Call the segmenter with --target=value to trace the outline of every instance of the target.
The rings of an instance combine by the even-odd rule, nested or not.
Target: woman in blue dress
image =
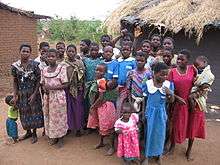
[[[145,130],[146,134],[145,149],[145,156],[146,158],[142,165],[144,165],[148,164],[148,158],[151,157],[157,157],[157,162],[159,165],[162,163],[161,158],[161,156],[163,153],[165,139],[166,127],[167,116],[166,111],[166,103],[167,101],[172,102],[174,101],[174,97],[173,92],[174,88],[172,83],[168,81],[167,80],[168,71],[168,67],[166,64],[162,63],[157,63],[153,68],[153,79],[147,81],[144,87],[144,95],[147,96],[147,102],[145,114],[145,118],[147,122]]]

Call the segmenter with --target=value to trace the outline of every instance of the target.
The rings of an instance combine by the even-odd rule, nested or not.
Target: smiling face
[[[177,60],[177,66],[179,66],[181,68],[185,68],[186,67],[188,63],[188,59],[186,55],[182,54],[179,54]]]
[[[167,81],[169,71],[167,70],[169,69],[164,69],[154,74],[154,76],[155,80],[159,83],[163,83],[166,79]]]
[[[142,44],[142,48],[141,48],[144,53],[145,51],[148,55],[152,50],[152,48],[150,44],[151,43],[145,42]]]
[[[141,70],[142,69],[144,68],[146,62],[146,58],[143,56],[141,56],[137,55],[136,58],[137,64],[137,68]]]
[[[113,47],[109,46],[107,46],[104,48],[104,52],[103,57],[105,60],[106,61],[111,61],[113,54]]]
[[[173,50],[174,49],[174,45],[172,40],[168,38],[165,38],[163,42],[163,48],[169,50]]]
[[[69,47],[66,52],[67,54],[67,56],[70,61],[75,60],[75,57],[77,53],[75,48],[73,47]]]
[[[27,61],[30,57],[31,53],[31,49],[28,47],[23,46],[20,51],[21,59],[22,60],[23,60]]]
[[[49,48],[50,47],[46,46],[44,48],[43,46],[40,50],[41,58],[44,62],[45,61],[48,54]]]
[[[90,56],[93,58],[97,58],[98,56],[99,51],[99,47],[98,46],[92,45],[90,49]]]
[[[171,64],[171,62],[173,57],[171,52],[167,50],[164,50],[163,53],[163,59],[164,63],[168,65],[169,67]]]
[[[103,47],[105,47],[109,45],[110,45],[110,38],[107,36],[101,38],[101,43]]]
[[[62,58],[64,57],[65,48],[65,44],[60,44],[56,45],[56,47],[59,57]]]
[[[87,44],[83,41],[81,41],[80,44],[80,52],[85,53],[87,53],[89,50],[89,48]]]

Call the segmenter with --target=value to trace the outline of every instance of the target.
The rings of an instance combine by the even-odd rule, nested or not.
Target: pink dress
[[[189,110],[189,104],[188,99],[191,92],[191,89],[193,85],[194,79],[196,75],[196,72],[194,67],[190,65],[188,67],[187,65],[187,70],[185,74],[180,74],[177,69],[178,68],[173,68],[170,72],[169,76],[169,80],[173,82],[174,84],[175,90],[175,94],[181,97],[185,100],[187,104],[185,105],[183,105],[177,102],[175,102],[172,114],[171,113],[173,129],[172,132],[172,141],[178,143],[183,143],[188,136]]]
[[[44,94],[44,103],[43,107],[44,113],[45,131],[46,135],[50,138],[59,138],[64,136],[67,132],[68,127],[67,122],[67,107],[66,102],[65,91],[63,90],[50,90],[48,95]],[[55,72],[51,73],[48,72],[48,67],[44,68],[42,72],[42,76],[41,83],[51,86],[56,86],[68,82],[66,67],[64,66],[58,65]]]
[[[114,129],[114,124],[117,119],[116,111],[115,107],[113,103],[109,101],[105,101],[98,109],[91,114],[89,114],[88,122],[87,127],[90,128],[96,129],[97,127],[99,130],[99,134],[103,136],[108,135],[111,133],[112,129]],[[103,81],[101,82],[98,81],[98,85],[99,87],[98,91],[100,92],[104,92],[105,90],[103,86]]]
[[[139,158],[140,156],[139,142],[138,133],[138,129],[137,124],[139,119],[138,114],[132,113],[130,117],[128,122],[123,122],[120,117],[116,122],[115,125],[115,130],[122,130],[122,134],[121,132],[118,136],[118,140],[117,155],[118,157],[131,158]]]

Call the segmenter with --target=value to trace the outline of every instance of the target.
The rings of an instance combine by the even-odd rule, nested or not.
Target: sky
[[[63,18],[70,18],[70,16],[75,16],[81,19],[94,19],[92,18],[103,20],[115,9],[119,6],[122,1],[123,0],[58,0],[7,0],[0,0],[2,2],[10,6],[30,11],[34,11],[34,13],[39,14],[46,15],[54,17],[56,15],[57,15]]]

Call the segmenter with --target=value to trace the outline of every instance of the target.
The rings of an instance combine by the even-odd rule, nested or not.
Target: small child
[[[208,65],[208,61],[207,57],[203,56],[198,56],[200,57],[197,57],[195,62],[194,64],[196,68],[198,73],[190,94],[189,99],[191,113],[189,115],[189,124],[188,131],[189,131],[188,135],[189,141],[187,150],[186,155],[186,157],[188,161],[193,160],[191,156],[191,151],[193,144],[195,138],[205,139],[205,112],[207,112],[207,107],[206,102],[209,90],[210,92],[211,90],[211,86],[215,78],[215,77],[212,73],[210,67],[210,65]]]
[[[8,136],[13,140],[13,144],[18,142],[18,134],[17,125],[16,121],[18,117],[18,108],[17,110],[16,106],[13,101],[13,97],[12,95],[8,95],[5,99],[5,102],[8,106],[9,105],[8,113],[8,117],[6,121],[6,127]]]
[[[35,61],[39,63],[38,67],[39,65],[40,70],[42,70],[46,67],[47,67],[48,64],[46,60],[46,57],[48,53],[48,51],[50,47],[48,42],[41,42],[39,46],[39,50],[40,54],[34,61]]]
[[[111,46],[107,46],[103,48],[104,52],[103,56],[104,60],[104,64],[105,63],[107,67],[107,71],[105,77],[108,81],[110,81],[115,85],[117,84],[118,76],[118,64],[117,60],[112,60],[113,52],[113,47]]]
[[[153,65],[155,62],[155,56],[154,58],[153,53],[152,49],[153,49],[151,42],[149,40],[145,40],[142,42],[142,46],[141,50],[146,53],[146,58],[147,60],[145,66],[146,68],[151,69]]]
[[[174,101],[174,97],[173,92],[174,89],[173,84],[166,80],[167,79],[168,71],[168,67],[166,64],[162,63],[159,62],[154,65],[153,70],[153,79],[147,81],[144,88],[144,95],[147,96],[147,104],[145,114],[146,119],[147,123],[146,132],[145,155],[146,158],[142,165],[144,165],[148,164],[148,158],[151,157],[157,157],[157,162],[159,165],[162,163],[161,160],[161,155],[162,157],[164,147],[166,130],[167,115],[166,110],[166,103],[167,101],[172,102]]]
[[[152,50],[154,54],[155,57],[158,51],[159,49],[160,51],[161,45],[161,39],[162,39],[160,35],[158,34],[153,34],[151,38],[152,47],[153,49]]]
[[[126,82],[129,71],[130,71],[136,68],[136,62],[135,58],[131,57],[131,45],[128,43],[123,43],[121,50],[122,56],[122,57],[118,59],[118,85],[119,97],[117,101],[117,113],[119,117],[120,113],[120,112],[123,101],[128,97],[128,91],[126,86]]]
[[[173,55],[171,51],[169,50],[162,50],[162,58],[164,63],[169,67],[170,67],[170,69],[174,68],[177,66],[174,64],[172,64]]]
[[[106,91],[108,90],[107,82],[104,77],[104,76],[106,72],[106,65],[104,64],[98,64],[96,68],[95,77],[96,79],[91,86],[89,92],[89,100],[91,104],[88,121],[87,127],[90,128],[94,129],[98,128],[100,136],[100,141],[95,147],[95,149],[100,149],[98,148],[104,147],[104,137],[112,135],[114,128],[114,124],[117,119],[116,116],[116,110],[114,105],[113,102],[105,100],[104,96]],[[114,152],[114,140],[112,140],[112,142],[111,147],[107,153],[107,155],[112,155]]]
[[[138,114],[135,113],[133,108],[130,103],[126,102],[124,102],[122,108],[122,112],[121,110],[122,115],[116,122],[114,126],[115,128],[116,133],[118,133],[118,139],[117,156],[121,158],[123,158],[125,165],[127,165],[134,162],[137,162],[140,157],[139,143],[138,132],[138,126],[137,126],[139,119]]]
[[[143,93],[142,88],[143,90],[143,84],[145,84],[147,80],[151,79],[152,77],[150,70],[146,68],[145,67],[146,62],[145,53],[141,51],[138,51],[136,55],[137,68],[129,72],[127,80],[127,88],[129,91],[129,95],[130,93],[129,99],[134,103],[134,107],[137,113],[138,112],[139,112],[143,110],[144,109],[140,106],[143,105],[144,100]]]

